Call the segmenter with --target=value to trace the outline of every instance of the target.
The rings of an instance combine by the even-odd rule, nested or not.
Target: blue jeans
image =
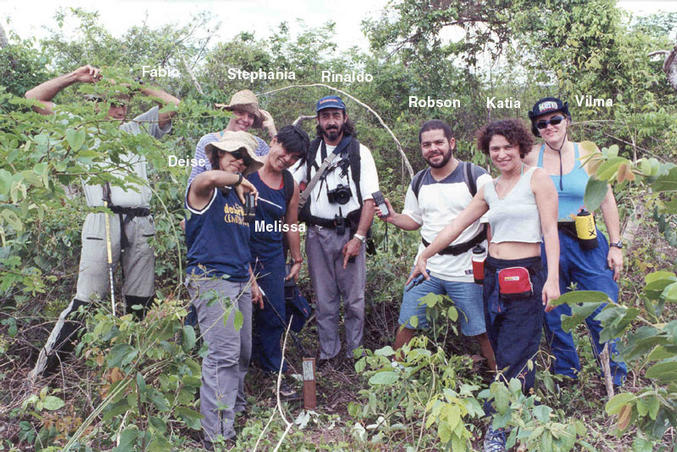
[[[535,377],[534,366],[530,371],[527,362],[534,359],[538,351],[543,327],[542,289],[546,278],[546,273],[542,266],[540,257],[512,260],[495,259],[490,256],[485,261],[484,297],[484,305],[488,337],[494,351],[498,370],[507,381],[514,377],[522,380],[522,386],[525,393],[534,385]],[[507,300],[499,293],[498,274],[500,269],[518,266],[526,267],[529,271],[533,288],[533,294],[520,299]]]
[[[265,292],[264,309],[254,307],[253,342],[253,350],[252,359],[258,363],[264,371],[279,372],[282,356],[280,342],[284,331],[286,318],[284,289],[285,267],[284,256],[280,253],[279,258],[263,262],[259,260],[255,265],[251,264],[256,275],[260,275],[257,281],[260,287]],[[287,367],[285,362],[283,372]]]
[[[461,282],[447,281],[430,275],[430,280],[425,280],[421,283],[408,290],[405,287],[399,318],[399,324],[411,329],[416,329],[411,325],[410,320],[415,315],[418,319],[417,329],[425,329],[429,326],[426,317],[426,305],[419,302],[421,298],[430,293],[441,295],[446,294],[451,298],[455,306],[460,312],[461,331],[466,336],[476,336],[486,332],[482,299],[482,286],[471,282]]]
[[[613,271],[608,268],[607,257],[609,247],[606,239],[601,232],[597,231],[598,247],[590,250],[583,250],[580,246],[577,239],[560,230],[559,234],[560,246],[560,289],[562,293],[570,291],[569,287],[573,281],[576,285],[576,290],[593,290],[605,292],[615,303],[618,298],[618,287],[613,278]],[[545,329],[546,339],[550,346],[551,352],[555,357],[554,368],[554,373],[576,378],[580,369],[580,362],[571,333],[563,331],[561,324],[561,315],[571,315],[571,308],[564,303],[545,315],[546,325]],[[610,362],[610,368],[614,385],[621,386],[627,373],[627,368],[624,362],[619,359],[616,345],[617,340],[609,342]],[[586,321],[594,354],[597,359],[605,346],[598,341],[602,327],[599,321],[593,318],[607,305],[605,303],[589,316]],[[542,256],[546,255],[542,247]],[[547,266],[544,256],[543,263]]]

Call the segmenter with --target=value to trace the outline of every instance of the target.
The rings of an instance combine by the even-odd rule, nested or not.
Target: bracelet
[[[356,233],[353,236],[353,238],[357,238],[359,240],[364,243],[366,241],[366,237]]]
[[[239,173],[235,173],[238,175],[238,179],[236,183],[233,184],[233,186],[237,186],[241,184],[243,180],[244,177],[242,173],[238,172]]]

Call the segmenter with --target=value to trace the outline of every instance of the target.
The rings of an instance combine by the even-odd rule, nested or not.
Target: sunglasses
[[[251,158],[249,156],[246,152],[244,153],[240,150],[235,150],[237,151],[230,152],[230,153],[235,160],[243,160],[244,164],[248,166],[251,162]]]
[[[555,116],[547,120],[541,120],[537,122],[536,123],[536,127],[539,129],[544,129],[549,125],[547,124],[551,124],[554,126],[560,124],[565,118],[562,116]]]

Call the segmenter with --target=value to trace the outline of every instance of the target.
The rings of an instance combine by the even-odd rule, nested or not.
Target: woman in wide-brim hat
[[[258,194],[256,188],[243,176],[257,171],[263,164],[254,153],[256,142],[247,132],[226,132],[220,141],[208,144],[206,151],[214,169],[199,174],[188,187],[185,204],[191,214],[186,223],[187,258],[188,262],[186,284],[196,311],[201,333],[207,345],[207,353],[202,364],[202,383],[200,391],[200,407],[205,442],[210,446],[221,434],[226,440],[235,436],[233,425],[235,413],[245,409],[244,382],[251,354],[251,333],[252,303],[262,304],[261,294],[250,269],[249,228],[244,215],[244,192]],[[236,310],[241,313],[242,324],[238,331],[234,323]]]
[[[568,126],[572,123],[568,103],[554,97],[546,97],[535,103],[529,114],[534,135],[543,139],[543,143],[535,146],[524,162],[543,168],[551,177],[559,195],[558,216],[559,239],[562,251],[560,257],[560,286],[565,292],[572,283],[576,283],[577,290],[592,290],[605,292],[615,303],[618,298],[618,279],[623,267],[623,259],[618,208],[611,187],[607,192],[606,196],[600,207],[609,237],[609,243],[600,231],[596,230],[596,239],[588,250],[583,247],[576,236],[573,218],[584,208],[584,195],[589,176],[589,167],[581,163],[589,153],[598,151],[595,145],[588,149],[568,139]],[[570,307],[565,304],[546,314],[546,338],[555,357],[554,372],[576,379],[580,365],[572,335],[562,330],[561,319],[562,314],[571,315]],[[610,342],[611,357],[610,364],[614,384],[620,387],[627,373],[626,365],[618,359],[615,342]],[[601,323],[593,318],[604,308],[605,304],[586,319],[596,358],[605,346],[599,342]]]
[[[212,169],[210,162],[206,157],[206,145],[221,140],[226,132],[249,132],[255,128],[261,128],[267,131],[271,140],[277,133],[274,121],[270,113],[260,108],[256,95],[251,90],[242,90],[235,93],[228,104],[215,104],[215,108],[224,109],[233,113],[226,126],[223,130],[206,134],[200,138],[196,146],[194,157],[194,162],[188,182],[189,185],[195,177],[202,172]],[[256,156],[263,157],[269,152],[269,146],[262,138],[252,135],[256,142],[255,151]]]

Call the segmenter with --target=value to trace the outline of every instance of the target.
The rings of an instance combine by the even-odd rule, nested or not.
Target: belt
[[[114,206],[108,206],[112,212],[117,214],[126,215],[130,217],[145,217],[150,215],[150,209],[145,207],[134,207],[136,208],[128,207],[121,207],[112,205]]]
[[[460,243],[462,244],[451,245],[438,252],[438,254],[443,255],[459,255],[464,253],[471,249],[482,242],[486,239],[486,226],[483,226],[481,231],[473,238],[466,242]],[[421,238],[422,243],[427,247],[431,244],[423,238]]]
[[[130,207],[123,207],[112,205],[108,207],[112,212],[118,215],[120,223],[120,235],[121,233],[120,243],[121,253],[124,253],[127,248],[129,248],[130,243],[125,231],[125,225],[131,221],[135,217],[145,217],[150,216],[150,208],[138,207],[134,208]]]
[[[311,216],[308,220],[307,222],[311,226],[321,226],[321,227],[334,229],[336,228],[336,224],[335,220],[325,219],[324,218]]]
[[[577,238],[577,234],[575,224],[573,221],[558,221],[557,225],[558,229],[573,238]]]

